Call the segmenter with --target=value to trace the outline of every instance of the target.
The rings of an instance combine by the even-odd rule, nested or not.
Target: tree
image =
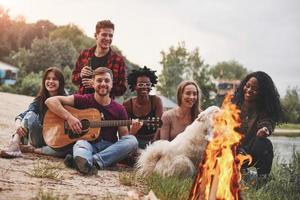
[[[31,46],[29,64],[25,67],[27,72],[31,72],[32,71],[36,72],[43,71],[47,68],[51,66],[57,66],[63,68],[66,66],[73,66],[75,62],[77,55],[77,53],[71,42],[67,40],[59,39],[52,41],[51,42],[48,38],[45,38],[41,39],[35,39],[32,44]]]
[[[225,61],[217,63],[217,64],[210,69],[210,73],[212,74],[215,79],[236,80],[240,80],[246,76],[249,73],[246,68],[245,68],[239,63],[236,61],[233,60],[229,61]]]
[[[68,94],[74,94],[78,89],[78,87],[73,84],[71,80],[72,73],[72,69],[68,66],[67,66],[63,69],[63,73],[65,78],[65,88]]]
[[[300,104],[299,91],[300,91],[298,87],[294,87],[293,89],[289,88],[288,89],[285,96],[282,101],[283,111],[284,109],[284,114],[286,118],[286,121],[290,123],[300,123]]]
[[[212,105],[213,105],[215,100],[211,98],[216,92],[216,87],[214,83],[213,83],[209,74],[209,65],[205,64],[204,63],[200,56],[199,49],[197,48],[189,54],[188,59],[188,64],[186,68],[186,72],[188,76],[188,77],[192,77],[193,80],[196,81],[202,92],[202,108],[204,109]]]
[[[72,68],[75,64],[77,56],[77,52],[72,43],[68,40],[61,39],[57,39],[53,41],[52,40],[50,44],[55,48],[57,57],[55,63],[59,66],[63,68],[66,66],[72,66]]]
[[[161,93],[163,95],[171,99],[176,100],[176,92],[178,84],[183,80],[182,74],[183,74],[185,66],[187,65],[187,59],[188,53],[185,47],[185,43],[183,42],[179,44],[177,48],[176,48],[172,46],[169,48],[169,52],[166,52],[162,51],[161,53],[162,57],[162,61],[160,62],[163,66],[163,68],[162,72],[159,76],[159,82],[157,86],[157,91]]]
[[[28,50],[24,48],[21,48],[17,51],[12,51],[9,56],[8,59],[8,63],[12,63],[11,64],[18,67],[19,68],[18,77],[24,77],[27,73],[27,69],[26,71],[27,66],[29,66],[31,54],[30,56],[30,50]]]
[[[59,56],[57,52],[56,53],[56,49],[47,38],[39,39],[35,38],[31,46],[30,62],[26,69],[27,72],[36,72],[43,71],[50,66],[57,65],[56,61],[58,56]]]
[[[82,51],[82,50],[92,46],[93,44],[94,46],[94,40],[91,38],[85,35],[83,31],[77,26],[73,24],[68,24],[70,25],[61,26],[51,32],[49,36],[50,40],[54,40],[59,39],[69,40],[72,43],[76,50],[78,52]]]
[[[22,94],[32,96],[36,96],[41,86],[42,80],[42,72],[36,73],[31,72],[31,73],[24,77],[21,81],[17,83],[16,88],[18,92],[18,94]]]
[[[32,43],[35,38],[41,39],[49,36],[49,33],[57,28],[57,26],[51,22],[47,20],[40,20],[35,23],[30,24],[26,24],[23,35],[21,45],[21,47],[26,47],[24,48],[28,49],[30,48]]]
[[[9,10],[5,9],[4,8],[0,6],[0,25],[1,29],[0,34],[0,58],[2,58],[8,55],[10,50],[10,45],[8,41],[8,37],[10,28],[12,24],[12,22],[9,15]]]
[[[176,93],[178,84],[183,80],[188,80],[193,79],[198,85],[202,91],[202,101],[203,109],[213,104],[213,100],[211,98],[212,94],[216,91],[215,85],[212,83],[211,78],[208,72],[209,66],[201,59],[198,48],[190,52],[186,50],[184,42],[183,42],[178,45],[178,48],[170,47],[168,54],[162,51],[162,59],[161,63],[163,66],[162,74],[159,77],[159,83],[156,89],[163,95],[176,101]]]

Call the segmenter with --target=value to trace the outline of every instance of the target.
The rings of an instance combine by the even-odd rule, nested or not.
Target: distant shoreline
[[[294,137],[300,137],[300,129],[286,129],[276,128],[273,134],[271,135],[274,136],[279,136]]]

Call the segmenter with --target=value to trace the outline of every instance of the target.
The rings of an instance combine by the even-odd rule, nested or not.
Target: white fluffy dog
[[[194,175],[195,171],[195,166],[198,162],[202,160],[203,153],[204,153],[208,142],[207,141],[210,133],[213,127],[213,115],[221,109],[215,106],[211,106],[204,111],[200,113],[193,123],[186,127],[186,128],[183,132],[176,136],[176,138],[170,142],[166,140],[160,140],[155,142],[147,147],[141,154],[138,160],[136,165],[138,169],[138,173],[144,176],[147,176],[155,172],[159,174],[164,177],[173,175],[185,177]]]

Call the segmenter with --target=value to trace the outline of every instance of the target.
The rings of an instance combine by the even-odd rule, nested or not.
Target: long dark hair
[[[47,107],[45,104],[46,99],[50,97],[49,93],[45,86],[45,82],[48,74],[51,72],[53,72],[58,80],[59,82],[59,86],[58,90],[57,95],[66,95],[64,88],[65,88],[65,81],[63,73],[58,67],[50,67],[46,69],[43,75],[42,82],[42,84],[38,93],[36,97],[35,96],[35,101],[37,101],[39,102],[40,112],[44,114],[47,109]]]
[[[184,80],[178,85],[177,90],[177,103],[180,107],[182,103],[182,97],[184,90],[185,87],[189,85],[194,85],[196,87],[197,93],[197,99],[196,103],[192,106],[191,111],[192,121],[194,121],[197,117],[201,110],[200,111],[201,103],[202,93],[200,89],[196,83],[197,82],[195,82],[191,80]]]
[[[278,123],[283,122],[284,119],[283,114],[282,107],[280,101],[280,96],[274,83],[270,76],[266,73],[261,71],[257,71],[249,74],[242,80],[236,91],[234,96],[233,101],[240,109],[243,104],[244,100],[244,88],[247,82],[253,77],[257,79],[259,87],[259,90],[256,105],[257,103],[257,108],[259,113],[265,113],[269,117],[275,122]]]

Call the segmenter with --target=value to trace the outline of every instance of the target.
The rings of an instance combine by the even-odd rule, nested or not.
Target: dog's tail
[[[166,154],[168,146],[169,146],[169,141],[163,140],[159,140],[150,145],[142,152],[137,161],[136,166],[138,170],[138,174],[145,176],[148,176],[154,172],[157,163],[164,154]]]

